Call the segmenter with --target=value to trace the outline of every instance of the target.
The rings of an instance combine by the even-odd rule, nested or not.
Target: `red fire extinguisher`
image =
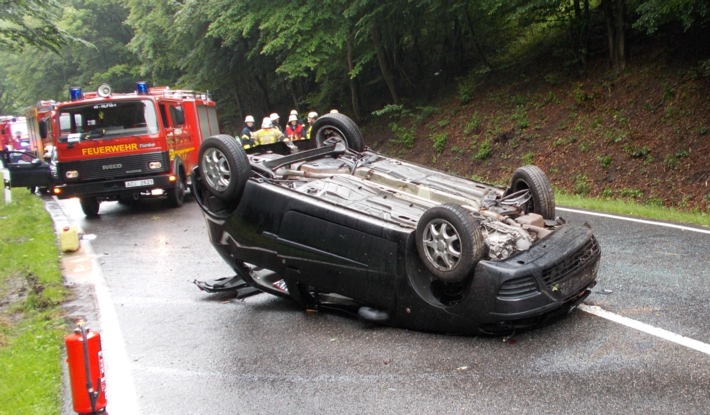
[[[66,336],[65,341],[67,352],[67,362],[69,370],[73,405],[73,410],[79,414],[97,414],[105,411],[107,403],[105,395],[106,384],[100,334],[86,328],[83,322],[79,322],[73,334]]]

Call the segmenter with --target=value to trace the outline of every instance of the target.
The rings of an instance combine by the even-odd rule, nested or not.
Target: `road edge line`
[[[661,338],[708,355],[710,355],[710,345],[660,328],[625,317],[603,309],[601,307],[582,304],[577,308],[588,313],[623,325],[654,336]]]
[[[639,223],[652,225],[672,228],[687,231],[697,232],[699,233],[710,234],[710,229],[706,229],[664,222],[649,220],[628,217],[610,214],[591,211],[560,207],[556,207],[556,210],[567,212],[596,216]]]
[[[111,299],[110,291],[101,271],[97,258],[90,241],[81,239],[81,252],[90,259],[91,266],[90,279],[93,287],[98,309],[103,358],[105,363],[107,409],[109,413],[126,414],[140,414],[135,386],[131,372],[130,362],[115,308]],[[55,196],[44,203],[55,205],[53,209],[45,209],[50,213],[58,233],[63,225],[72,223]],[[83,231],[77,226],[78,231]]]

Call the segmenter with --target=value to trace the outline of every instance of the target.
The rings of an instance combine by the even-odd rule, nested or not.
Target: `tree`
[[[616,71],[621,71],[625,68],[626,62],[626,7],[625,0],[602,0],[602,6],[606,22],[608,47],[611,65]]]
[[[710,22],[710,1],[706,0],[647,0],[641,2],[635,11],[640,15],[632,27],[643,30],[650,34],[654,33],[661,27],[666,24],[673,22],[679,22],[686,31],[693,27]]]
[[[25,0],[21,1],[13,0],[0,0],[2,14],[0,14],[0,47],[7,50],[18,51],[30,46],[46,50],[58,51],[60,47],[70,41],[72,37],[55,25],[54,17],[59,10],[56,0]]]

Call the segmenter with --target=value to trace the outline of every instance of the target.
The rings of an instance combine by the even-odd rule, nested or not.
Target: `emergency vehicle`
[[[28,150],[29,146],[27,130],[27,125],[25,117],[7,116],[0,116],[0,141],[2,144],[2,148],[0,150],[8,149],[9,150]]]
[[[29,148],[27,151],[39,157],[43,157],[47,158],[50,156],[45,152],[53,148],[52,136],[52,117],[54,114],[54,108],[57,103],[51,99],[46,101],[40,101],[26,110],[25,114],[27,135]]]
[[[208,94],[187,90],[173,90],[168,87],[151,87],[145,82],[138,82],[134,93],[113,93],[109,85],[103,84],[94,92],[85,93],[79,88],[70,88],[70,101],[55,104],[51,118],[52,128],[42,127],[43,120],[39,121],[40,130],[51,131],[55,154],[56,181],[52,192],[61,199],[79,197],[83,212],[90,217],[98,215],[100,202],[110,200],[129,201],[144,197],[166,196],[172,208],[182,206],[190,180],[190,174],[197,161],[200,144],[205,138],[219,133],[215,103]]]

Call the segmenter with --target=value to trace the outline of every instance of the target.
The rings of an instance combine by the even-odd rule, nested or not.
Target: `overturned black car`
[[[568,224],[556,216],[552,188],[545,174],[534,165],[517,168],[506,190],[368,151],[356,123],[342,114],[328,114],[315,121],[311,140],[277,143],[244,150],[236,139],[226,135],[212,136],[203,142],[193,176],[192,192],[203,211],[212,245],[237,273],[235,277],[197,284],[207,291],[234,289],[242,296],[265,292],[293,299],[307,308],[347,310],[368,321],[419,330],[463,334],[497,334],[539,325],[570,312],[588,296],[595,282],[600,260],[600,248],[589,227]]]

